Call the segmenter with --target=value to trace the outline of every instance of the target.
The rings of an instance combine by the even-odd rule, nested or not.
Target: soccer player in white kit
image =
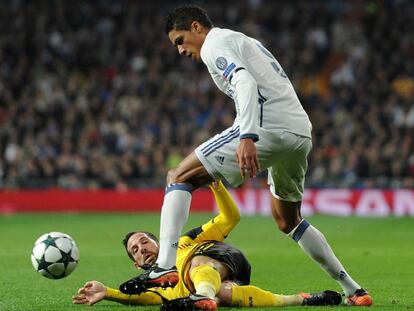
[[[346,297],[345,302],[350,305],[372,305],[372,300],[369,294],[351,278],[332,251],[323,234],[301,217],[300,210],[307,167],[307,157],[312,147],[311,132],[312,125],[298,98],[290,81],[275,57],[257,40],[235,31],[214,27],[204,10],[196,6],[183,6],[174,10],[167,18],[165,30],[170,40],[181,55],[190,57],[195,61],[204,63],[217,87],[234,100],[237,114],[233,125],[228,129],[206,141],[181,162],[177,168],[169,171],[167,178],[167,185],[161,215],[160,240],[160,250],[157,264],[135,279],[138,287],[165,286],[174,283],[176,252],[176,246],[183,227],[187,221],[193,190],[214,180],[225,180],[233,186],[239,186],[246,177],[254,178],[259,171],[267,169],[272,205],[272,214],[280,230],[295,240],[306,254],[312,258],[334,279],[340,284]]]

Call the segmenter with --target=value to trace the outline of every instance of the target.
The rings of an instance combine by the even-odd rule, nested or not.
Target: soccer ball
[[[72,273],[76,267],[79,259],[79,250],[74,240],[69,235],[59,232],[50,232],[43,235],[36,240],[31,256],[32,264],[35,270],[45,277],[52,279],[60,279],[65,277]]]

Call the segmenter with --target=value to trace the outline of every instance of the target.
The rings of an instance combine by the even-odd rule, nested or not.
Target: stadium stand
[[[234,115],[232,102],[217,90],[204,67],[182,58],[170,44],[163,30],[163,15],[179,2],[173,1],[0,1],[0,189],[51,188],[77,189],[155,187],[163,186],[167,170],[206,138],[231,125]],[[307,187],[398,188],[414,188],[414,35],[414,1],[286,1],[229,1],[196,1],[208,10],[216,26],[237,29],[261,39],[284,67],[313,123],[314,148],[310,158]],[[259,179],[254,185],[265,183],[265,179]]]

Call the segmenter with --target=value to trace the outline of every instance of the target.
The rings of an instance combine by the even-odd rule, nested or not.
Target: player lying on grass
[[[178,281],[175,287],[166,289],[158,288],[149,289],[136,287],[136,282],[124,282],[119,289],[132,295],[124,294],[117,290],[109,288],[97,281],[91,281],[86,283],[73,298],[73,303],[92,305],[104,299],[132,305],[146,305],[163,304],[161,310],[216,310],[218,301],[221,306],[235,306],[248,307],[271,306],[306,305],[338,305],[341,301],[341,295],[333,291],[326,291],[316,294],[278,295],[254,286],[250,285],[250,264],[242,252],[223,241],[239,221],[240,215],[236,205],[230,194],[220,181],[210,186],[214,194],[219,210],[219,214],[204,225],[191,230],[181,237],[178,247],[177,268],[177,275]],[[135,267],[145,269],[152,266],[158,257],[159,247],[158,239],[151,233],[140,231],[127,234],[123,242],[129,257],[134,261]]]

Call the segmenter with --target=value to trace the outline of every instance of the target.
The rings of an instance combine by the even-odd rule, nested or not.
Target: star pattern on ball
[[[42,242],[48,246],[46,247],[50,246],[54,246],[57,247],[56,243],[55,242],[57,238],[51,237],[53,236],[48,235],[47,239]]]
[[[43,258],[39,260],[37,259],[36,259],[38,263],[38,267],[37,270],[43,270],[48,271],[48,266],[51,264],[47,262],[43,259],[45,258]]]
[[[70,253],[66,253],[61,250],[60,251],[60,252],[62,256],[62,258],[58,261],[56,262],[63,263],[65,264],[65,268],[67,266],[69,262],[74,261],[74,259],[72,258]]]
[[[52,233],[45,234],[37,240],[33,249],[31,257],[33,266],[42,276],[52,279],[60,279],[65,277],[72,273],[75,268],[76,268],[78,261],[73,258],[72,254],[77,255],[74,257],[78,258],[79,251],[77,245],[70,236],[60,232],[50,232]]]

